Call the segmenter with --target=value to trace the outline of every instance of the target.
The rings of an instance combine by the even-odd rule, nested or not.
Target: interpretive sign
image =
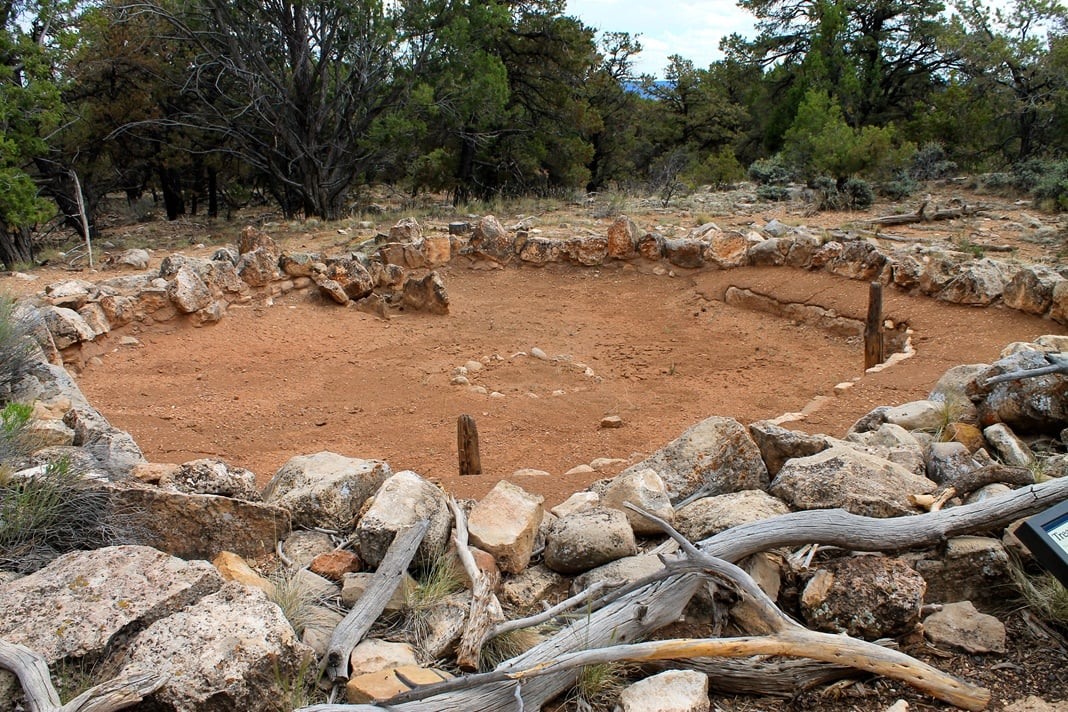
[[[1061,503],[1027,519],[1016,531],[1017,536],[1031,552],[1040,565],[1059,580],[1062,585],[1068,588],[1068,501]]]

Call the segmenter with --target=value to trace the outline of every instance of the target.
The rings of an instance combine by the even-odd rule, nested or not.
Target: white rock
[[[558,517],[564,517],[575,512],[591,510],[597,507],[600,501],[598,493],[587,491],[573,493],[566,501],[551,508],[551,513]]]
[[[1030,448],[1017,437],[1009,427],[1002,423],[997,423],[984,429],[983,434],[987,441],[1000,457],[1005,464],[1012,466],[1027,467],[1034,463],[1035,457]]]
[[[532,553],[536,533],[543,516],[543,497],[530,494],[521,488],[503,479],[481,500],[475,504],[469,515],[469,530],[472,544],[491,554],[502,571],[513,574],[521,572],[528,564]]]
[[[708,677],[704,673],[690,670],[670,670],[644,679],[629,686],[621,693],[620,702],[623,712],[707,712],[711,709],[708,694]]]

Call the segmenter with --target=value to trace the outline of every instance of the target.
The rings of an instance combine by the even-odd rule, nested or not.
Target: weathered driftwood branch
[[[549,608],[537,614],[525,618],[499,622],[488,634],[486,640],[499,636],[512,631],[539,625],[548,621],[560,614],[582,604],[598,595],[602,590],[611,586],[609,582],[599,581],[580,592]]]
[[[698,567],[742,594],[771,634],[754,639],[751,644],[757,648],[766,645],[778,651],[773,653],[794,657],[805,657],[825,662],[841,664],[899,680],[942,700],[970,710],[982,710],[991,699],[988,691],[955,678],[905,654],[866,641],[845,636],[809,631],[782,612],[746,572],[732,563],[712,556],[696,547],[664,520],[629,503],[626,506],[654,522],[680,546],[686,557],[685,568]],[[709,650],[721,650],[732,653],[736,648],[729,646],[710,646]],[[724,657],[743,657],[730,653]],[[738,650],[744,650],[748,645],[740,645]]]
[[[699,548],[711,555],[731,561],[737,561],[757,552],[782,547],[791,548],[811,543],[838,546],[852,550],[890,552],[934,546],[951,537],[1003,528],[1017,519],[1035,514],[1068,498],[1068,478],[1059,478],[1019,489],[991,499],[927,514],[881,519],[859,516],[840,510],[817,510],[796,512],[738,526],[699,542]]]
[[[454,499],[449,497],[449,505],[454,517],[454,527],[453,538],[459,558],[472,586],[470,610],[457,651],[457,663],[463,670],[475,670],[479,668],[482,647],[494,626],[504,620],[503,610],[494,592],[496,584],[495,578],[480,570],[468,546],[469,537],[465,514]]]
[[[1031,369],[1026,369],[1004,373],[987,379],[980,384],[983,388],[1001,383],[1028,378],[1061,373],[1068,374],[1068,355],[1050,353],[1046,355],[1046,359],[1051,363],[1047,366]]]
[[[793,513],[729,529],[700,543],[702,551],[729,561],[737,561],[762,550],[815,543],[846,547],[852,550],[893,552],[934,545],[950,537],[1002,528],[1018,518],[1032,515],[1068,498],[1068,477],[1031,486],[985,501],[928,514],[890,519],[871,519],[832,509]],[[562,653],[623,643],[647,636],[678,618],[703,579],[693,573],[652,579],[609,595],[610,600],[586,616],[573,621],[554,636],[521,655],[498,666],[492,674],[502,676],[498,681],[488,680],[466,690],[404,702],[390,701],[392,712],[497,712],[503,709],[516,709],[517,684],[506,673],[557,659]],[[545,675],[524,680],[520,692],[526,709],[536,709],[568,688],[575,681],[576,671],[555,667]],[[381,712],[381,707],[370,705],[327,705],[303,708],[303,712]],[[705,656],[689,650],[678,657]]]
[[[325,655],[320,664],[319,675],[325,673],[334,684],[348,679],[351,652],[379,617],[401,581],[429,527],[429,520],[422,520],[396,536],[379,565],[367,589],[333,632]]]
[[[926,210],[929,201],[925,200],[914,213],[890,215],[870,219],[862,222],[871,225],[901,225],[952,219],[979,214],[985,207],[973,205],[962,205],[958,207],[931,211]]]
[[[701,657],[668,661],[652,665],[655,669],[691,669],[705,673],[709,678],[710,690],[723,694],[767,695],[790,698],[820,685],[859,675],[857,669],[846,666],[807,659],[789,659],[770,657],[755,657],[739,659]]]
[[[41,655],[23,646],[0,640],[0,667],[11,671],[19,680],[31,712],[110,712],[130,707],[161,687],[167,681],[167,675],[133,669],[122,671],[116,678],[89,689],[63,706],[52,682],[46,661]]]

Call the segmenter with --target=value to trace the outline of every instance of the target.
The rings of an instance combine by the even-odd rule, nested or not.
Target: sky
[[[735,32],[750,37],[754,34],[753,27],[754,18],[751,14],[738,8],[735,0],[567,0],[567,14],[577,17],[587,25],[601,31],[627,32],[638,37],[643,49],[634,61],[635,71],[662,77],[670,55],[677,54],[692,61],[697,68],[704,68],[722,57],[719,47],[720,39]]]

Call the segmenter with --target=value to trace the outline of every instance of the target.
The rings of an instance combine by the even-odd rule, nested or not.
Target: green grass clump
[[[73,469],[65,459],[47,465],[43,470],[30,475],[17,475],[9,471],[0,472],[0,569],[28,573],[38,570],[63,553],[75,550],[87,550],[120,543],[134,537],[136,514],[117,512],[107,492],[94,486]]]
[[[1030,574],[1017,563],[1012,569],[1013,579],[1024,600],[1039,618],[1062,627],[1068,626],[1068,590],[1055,577],[1048,573]]]
[[[5,295],[0,294],[0,399],[16,385],[30,369],[33,363],[32,343],[29,337],[29,325],[25,320],[16,317],[14,301]]]
[[[569,701],[574,703],[577,708],[585,710],[612,710],[629,681],[629,669],[625,663],[600,663],[583,667],[569,696]]]

